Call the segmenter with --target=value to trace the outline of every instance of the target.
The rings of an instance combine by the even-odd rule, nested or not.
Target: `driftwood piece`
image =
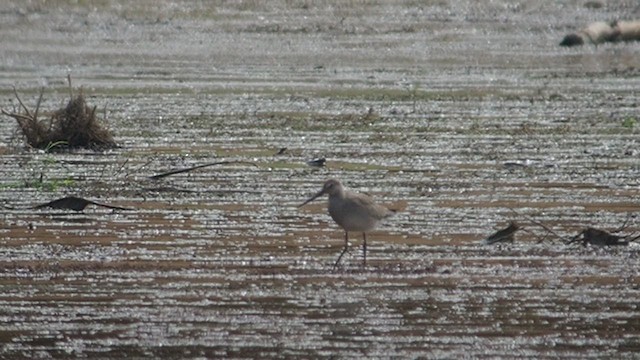
[[[69,196],[62,198],[58,199],[42,204],[32,207],[36,209],[46,208],[61,209],[78,211],[82,211],[89,205],[95,205],[101,207],[118,210],[133,210],[133,209],[122,207],[105,204],[82,198],[73,196]]]
[[[520,213],[514,209],[509,207],[508,209],[519,216],[524,218],[528,221],[535,225],[539,226],[545,230],[546,230],[547,234],[551,234],[553,235],[562,241],[566,242],[567,240],[562,236],[544,224],[538,221],[537,221],[530,217]],[[538,239],[538,243],[542,243],[546,238],[546,236],[539,240]]]
[[[489,245],[502,242],[508,242],[513,243],[515,239],[515,233],[521,229],[520,225],[513,221],[509,225],[509,226],[494,233],[483,240],[481,244]]]
[[[634,241],[640,238],[640,235],[635,237],[619,235],[615,235],[603,230],[591,227],[588,227],[572,238],[566,243],[569,244],[581,241],[584,247],[588,244],[596,246],[625,246]]]
[[[187,168],[178,169],[154,175],[149,177],[151,179],[156,180],[173,175],[183,173],[189,172],[194,170],[206,167],[218,165],[233,164],[245,164],[252,165],[257,167],[257,164],[251,162],[239,161],[220,161],[216,162],[208,163]]]

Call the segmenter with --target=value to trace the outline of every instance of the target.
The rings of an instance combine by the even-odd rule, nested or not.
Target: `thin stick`
[[[518,229],[524,231],[539,239],[537,242],[538,244],[543,242],[546,238],[548,234],[548,233],[543,237],[538,236],[528,229],[523,227],[523,228]]]
[[[70,72],[67,76],[69,87],[70,99],[73,99],[73,93],[71,77]]]
[[[146,167],[154,161],[154,159],[149,159],[147,162],[141,165],[136,169],[133,171],[138,172],[141,170]]]
[[[565,241],[565,245],[566,243],[568,245],[579,241],[581,236],[584,236],[584,230],[580,232],[580,233]]]
[[[33,119],[30,117],[25,115],[14,113],[10,113],[3,109],[0,111],[5,115],[12,117],[17,120],[31,121]]]
[[[199,165],[192,167],[174,170],[159,174],[151,176],[148,178],[155,180],[163,178],[172,175],[188,172],[198,169],[202,168],[216,165],[235,164],[245,164],[252,165],[257,167],[257,164],[251,162],[239,161],[222,161],[220,162],[216,162]]]
[[[515,209],[508,207],[507,208],[519,216],[523,217],[532,223],[541,227],[558,238],[564,242],[566,242],[565,238],[558,234],[554,231],[545,225],[525,215],[518,212]]]
[[[121,174],[120,173],[126,164],[128,163],[129,159],[127,158],[121,165],[115,173],[115,175]]]
[[[14,85],[14,87],[13,88],[15,96],[19,103],[21,105],[25,112],[26,112],[27,116],[31,117],[31,114],[25,105],[24,105],[19,96],[17,90]]]
[[[638,235],[634,237],[629,240],[626,241],[630,242],[633,242],[639,239],[640,239],[640,235]]]
[[[627,216],[624,222],[618,229],[611,231],[611,233],[617,233],[622,231],[628,227],[628,223],[629,221],[633,216],[631,212],[627,213]]]
[[[38,99],[33,117],[33,121],[36,122],[37,122],[37,118],[41,101],[43,97],[44,89],[44,87],[41,87],[41,89],[40,94]]]

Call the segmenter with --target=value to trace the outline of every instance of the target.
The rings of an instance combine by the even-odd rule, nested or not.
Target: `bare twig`
[[[631,239],[628,240],[628,242],[633,242],[639,239],[640,239],[640,235],[636,235],[636,236],[631,238]]]
[[[159,174],[151,176],[148,178],[155,180],[163,178],[172,175],[188,172],[198,169],[202,168],[216,165],[237,164],[246,164],[251,165],[257,167],[257,164],[251,162],[241,161],[221,161],[219,162],[214,162],[181,169],[174,170]]]
[[[631,213],[632,212],[627,213],[627,216],[623,224],[618,228],[610,232],[613,233],[617,233],[622,231],[628,227],[629,220],[634,217],[636,216]]]
[[[32,117],[31,114],[28,109],[21,100],[18,94],[17,90],[14,85],[14,87],[13,88],[15,96],[19,103],[22,107],[26,113],[28,115],[26,116]]]
[[[33,117],[33,121],[37,121],[37,118],[39,110],[40,105],[43,97],[44,91],[44,87],[41,87],[40,95],[39,96],[36,106]]]
[[[67,76],[68,83],[69,85],[69,89],[70,99],[73,99],[73,91],[71,77],[70,72]]]
[[[145,168],[149,165],[155,160],[153,159],[149,159],[148,161],[134,169],[133,172],[136,173],[140,172],[141,170]],[[127,176],[131,173],[129,172],[128,171],[126,176]]]
[[[16,113],[10,113],[3,109],[0,111],[5,115],[12,117],[17,120],[19,121],[21,120],[26,121],[30,121],[33,119],[28,116]]]
[[[628,245],[629,241],[626,236],[620,236],[614,235],[604,230],[588,227],[572,238],[570,240],[567,244],[570,244],[581,240],[584,247],[588,244],[599,246],[603,246]]]
[[[564,242],[568,241],[564,237],[558,234],[547,226],[542,223],[535,220],[530,217],[520,213],[514,209],[509,207],[507,208],[519,216],[523,217],[524,218],[530,222],[541,227],[547,231],[547,232],[552,234],[562,241]],[[537,243],[544,241],[544,237],[543,240],[542,240]]]
[[[129,161],[128,157],[120,166],[116,171],[115,174],[120,174],[120,173],[128,162],[129,162]]]
[[[67,209],[76,211],[80,211],[84,210],[87,206],[92,204],[101,207],[103,207],[115,210],[133,210],[133,209],[106,204],[93,201],[78,197],[73,196],[69,196],[41,204],[32,208],[34,209],[38,209],[47,207],[57,209]]]
[[[509,225],[509,226],[500,230],[496,232],[484,239],[482,243],[487,245],[494,244],[500,242],[509,242],[514,243],[514,236],[517,231],[522,228],[515,222],[513,220]]]

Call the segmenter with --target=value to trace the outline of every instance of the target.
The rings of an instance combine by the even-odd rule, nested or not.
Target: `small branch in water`
[[[612,233],[616,233],[621,232],[629,226],[628,224],[630,219],[636,217],[630,212],[626,214],[628,215],[627,216],[624,222],[619,228],[612,231],[610,232]]]
[[[547,226],[542,223],[535,220],[530,217],[520,213],[514,209],[510,207],[508,207],[509,210],[515,213],[515,214],[524,218],[528,221],[543,228],[543,229],[552,234],[562,241],[566,243],[567,241],[564,237],[558,234]],[[542,242],[546,239],[546,235],[543,239],[538,241],[538,244]]]
[[[604,230],[588,227],[572,238],[566,243],[569,244],[576,242],[582,241],[584,247],[588,244],[600,246],[628,245],[629,241],[626,236],[620,236],[614,235]]]
[[[23,208],[17,208],[2,204],[3,208],[12,210],[25,209],[37,209],[48,208],[69,210],[80,211],[84,210],[88,205],[93,205],[106,208],[117,210],[133,210],[135,209],[111,205],[97,202],[74,196],[69,196],[61,198],[52,201],[34,206]]]
[[[155,175],[148,177],[153,180],[157,180],[165,177],[173,175],[192,171],[198,169],[206,167],[218,165],[235,164],[246,164],[258,167],[258,165],[254,163],[250,162],[242,161],[222,161],[218,162],[214,162],[181,169],[178,169]]]
[[[133,210],[133,209],[106,204],[100,203],[82,198],[73,196],[71,196],[62,198],[46,203],[35,206],[33,209],[38,209],[48,207],[56,209],[67,209],[77,211],[81,211],[85,209],[90,204],[111,209],[118,210]]]
[[[128,157],[120,166],[116,172],[115,171],[115,175],[116,175],[120,174],[125,166],[129,161]]]
[[[482,241],[482,243],[488,245],[497,243],[502,242],[509,242],[513,243],[515,239],[514,235],[517,231],[521,229],[521,228],[516,222],[512,221],[509,226],[498,231],[489,236]]]

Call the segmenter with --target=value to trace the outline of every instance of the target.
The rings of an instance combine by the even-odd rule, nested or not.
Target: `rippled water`
[[[630,5],[605,4],[603,8],[541,2],[475,4],[453,1],[424,4],[417,2],[137,2],[126,5],[106,1],[91,5],[12,1],[0,6],[1,38],[0,106],[13,111],[18,106],[11,87],[15,85],[27,106],[35,106],[40,85],[46,88],[42,109],[52,111],[68,100],[67,72],[107,121],[121,147],[105,153],[86,152],[47,154],[23,148],[9,117],[2,121],[0,198],[3,202],[0,233],[0,358],[84,357],[245,358],[265,357],[468,358],[634,358],[640,349],[638,245],[606,248],[565,244],[538,223],[569,239],[588,225],[626,235],[640,232],[637,220],[639,44],[609,44],[597,48],[561,49],[556,45],[565,34],[591,21],[640,13]],[[352,248],[336,271],[331,268],[343,245],[343,233],[327,216],[324,201],[296,208],[329,177],[339,178],[353,190],[367,192],[384,204],[406,204],[406,209],[369,235],[368,266],[361,267],[361,237],[352,233]],[[116,212],[90,206],[81,213],[28,207],[70,194],[136,209]],[[523,225],[514,243],[483,247],[479,241],[515,219]],[[155,181],[147,178],[160,172],[220,160],[238,160],[246,163],[213,166]],[[325,168],[308,167],[307,160],[327,157]]]

